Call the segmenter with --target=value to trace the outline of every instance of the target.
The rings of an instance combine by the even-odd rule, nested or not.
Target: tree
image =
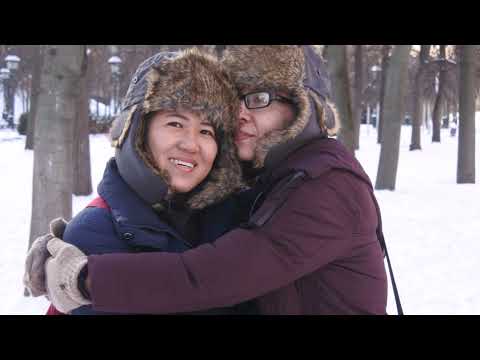
[[[215,45],[215,50],[216,54],[219,59],[222,58],[224,52],[227,48],[227,45]]]
[[[380,144],[383,142],[383,133],[384,111],[384,107],[385,91],[387,74],[389,63],[389,56],[391,45],[384,45],[382,49],[381,72],[380,97],[379,106],[380,110],[378,115],[377,113],[377,143]]]
[[[375,189],[381,190],[384,189],[394,190],[395,186],[399,155],[399,150],[402,120],[403,120],[405,109],[405,101],[407,93],[408,67],[411,45],[397,45],[394,47],[387,74],[385,90],[383,128],[383,139],[381,147],[380,158],[376,181]]]
[[[475,57],[478,45],[459,45],[460,55],[459,108],[458,156],[457,163],[457,183],[475,183],[475,101],[476,61]]]
[[[35,130],[35,143],[32,197],[32,211],[30,233],[30,245],[35,238],[48,231],[48,224],[51,219],[61,216],[68,220],[72,216],[73,162],[73,136],[76,107],[76,99],[79,95],[78,80],[80,76],[84,51],[83,47],[76,45],[65,45],[57,46],[47,45],[45,49],[44,65],[42,69]]]
[[[438,81],[438,91],[434,106],[432,120],[432,142],[440,142],[440,136],[442,109],[444,105],[445,100],[446,76],[446,45],[440,45],[440,51],[439,55],[440,65]]]
[[[419,64],[417,72],[415,77],[414,100],[414,112],[412,118],[412,130],[411,139],[410,150],[421,150],[421,135],[422,113],[422,109],[424,101],[424,96],[422,88],[425,69],[426,69],[426,65],[429,61],[430,45],[421,45],[420,53],[418,58]]]
[[[33,62],[33,66],[30,95],[31,93],[31,100],[30,109],[28,117],[27,128],[27,134],[26,138],[25,149],[30,149],[30,150],[34,148],[34,140],[35,118],[37,113],[38,105],[38,100],[40,88],[40,80],[43,63],[43,46],[39,45],[34,47]]]
[[[354,128],[352,116],[352,112],[349,81],[348,75],[347,54],[346,45],[330,45],[327,50],[328,68],[331,77],[333,98],[336,105],[339,116],[342,122],[342,126],[339,133],[338,138],[353,154],[355,150],[354,143]]]
[[[355,45],[355,79],[354,83],[353,110],[353,116],[354,146],[355,150],[359,150],[360,126],[361,122],[362,110],[363,97],[362,97],[364,85],[364,45]]]
[[[91,171],[89,141],[89,99],[87,85],[87,76],[88,57],[86,51],[86,46],[81,46],[83,54],[78,82],[79,91],[79,95],[76,99],[75,124],[73,150],[73,194],[78,195],[90,195],[92,191]]]
[[[164,45],[149,45],[150,49],[151,49],[152,55],[162,51],[164,47]]]

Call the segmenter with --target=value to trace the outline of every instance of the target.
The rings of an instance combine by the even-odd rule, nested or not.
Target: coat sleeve
[[[87,255],[128,251],[128,246],[116,236],[115,230],[111,218],[110,211],[104,208],[92,207],[87,207],[77,214],[68,224],[63,237],[65,241],[76,246]],[[94,309],[90,305],[86,305],[72,311],[72,315],[97,315],[116,314],[111,312],[107,313],[98,311]],[[54,307],[51,312],[54,313]]]
[[[91,292],[94,310],[139,313],[177,313],[229,306],[257,297],[284,286],[318,269],[346,253],[351,246],[353,222],[357,217],[357,211],[349,196],[337,186],[339,176],[327,175],[321,179],[310,180],[290,194],[289,198],[270,221],[262,227],[253,230],[237,229],[225,234],[214,242],[180,253],[105,254],[89,256],[88,264],[92,287]]]

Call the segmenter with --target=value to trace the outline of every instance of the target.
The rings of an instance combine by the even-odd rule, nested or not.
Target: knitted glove
[[[87,265],[87,256],[76,247],[57,238],[53,238],[47,242],[47,248],[51,256],[46,262],[46,279],[47,295],[55,308],[64,313],[68,313],[72,310],[84,305],[91,304],[91,301],[85,298],[80,291],[78,287],[78,277],[83,268]]]
[[[67,225],[68,225],[68,221],[67,223],[63,218],[56,218],[50,222],[50,232],[56,237],[60,239],[63,239],[63,235]]]
[[[46,295],[45,278],[45,268],[44,266],[47,259],[50,255],[47,249],[47,242],[54,237],[63,238],[63,234],[67,224],[65,220],[61,218],[56,218],[50,224],[50,233],[36,238],[27,254],[25,265],[25,272],[23,278],[23,283],[33,297],[36,297]]]

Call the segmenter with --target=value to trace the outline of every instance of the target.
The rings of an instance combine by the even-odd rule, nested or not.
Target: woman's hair
[[[158,175],[161,176],[167,180],[166,176],[168,175],[166,171],[162,171],[154,159],[153,154],[148,144],[148,135],[151,125],[151,121],[160,111],[152,112],[142,115],[139,127],[137,136],[135,142],[136,149],[139,155],[147,166],[150,167],[153,172]]]

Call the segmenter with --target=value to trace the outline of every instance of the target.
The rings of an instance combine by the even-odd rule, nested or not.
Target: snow
[[[20,58],[18,56],[14,55],[9,55],[7,56],[6,56],[4,60],[6,61],[4,62],[20,62]]]
[[[480,262],[477,257],[480,252],[480,223],[477,218],[480,213],[480,187],[477,174],[477,184],[456,184],[457,155],[458,137],[450,137],[448,129],[442,129],[442,144],[431,143],[431,133],[424,131],[422,141],[422,151],[409,151],[411,127],[403,126],[402,131],[398,171],[395,191],[376,191],[382,214],[384,233],[392,265],[404,312],[408,314],[480,314],[480,287],[474,279],[480,272]],[[358,158],[373,181],[376,177],[380,146],[375,143],[376,131],[370,131],[368,136],[363,126]],[[477,113],[476,136],[476,170],[478,174],[479,168],[480,113]],[[388,312],[392,314],[396,313],[393,293],[390,287]]]
[[[480,243],[479,239],[480,225],[478,218],[480,211],[480,184],[456,185],[457,143],[458,137],[450,137],[448,129],[442,129],[442,144],[432,144],[427,130],[423,130],[422,151],[409,152],[409,147],[411,127],[403,126],[402,131],[396,191],[376,191],[383,217],[384,233],[405,314],[480,314],[480,286],[475,280],[480,271]],[[0,314],[44,314],[49,304],[42,298],[24,297],[22,284],[23,264],[28,241],[31,206],[33,152],[24,150],[24,137],[10,130],[0,130],[0,166],[2,173],[0,180],[0,197],[3,206],[0,211],[3,234],[3,244],[0,256]],[[374,183],[378,165],[380,147],[376,142],[376,131],[368,125],[362,125],[360,147],[357,156]],[[91,135],[92,173],[94,188],[99,183],[106,162],[113,152],[105,135]],[[85,197],[74,197],[74,213],[80,211],[96,194]],[[477,113],[476,154],[476,164],[480,158],[478,143],[480,138],[480,113]],[[396,314],[394,297],[390,286],[387,310],[389,314]]]
[[[44,314],[48,306],[47,301],[43,298],[24,297],[22,281],[24,260],[28,244],[31,210],[33,162],[33,151],[24,150],[25,136],[21,136],[15,131],[4,129],[0,131],[0,168],[2,172],[0,179],[0,197],[2,206],[0,210],[0,216],[2,227],[4,231],[2,250],[0,254],[0,314]],[[114,153],[105,134],[90,135],[90,150],[92,155],[92,183],[95,189],[102,176],[106,162]],[[73,212],[77,213],[95,197],[96,192],[88,196],[73,196]]]
[[[108,113],[108,106],[104,104],[101,102],[97,102],[96,100],[92,99],[91,98],[89,103],[90,113],[96,115],[97,113],[97,105],[98,107],[98,115],[102,117],[107,115]]]
[[[108,63],[111,64],[120,64],[122,63],[122,59],[121,61],[120,57],[116,56],[113,56],[109,58]]]

